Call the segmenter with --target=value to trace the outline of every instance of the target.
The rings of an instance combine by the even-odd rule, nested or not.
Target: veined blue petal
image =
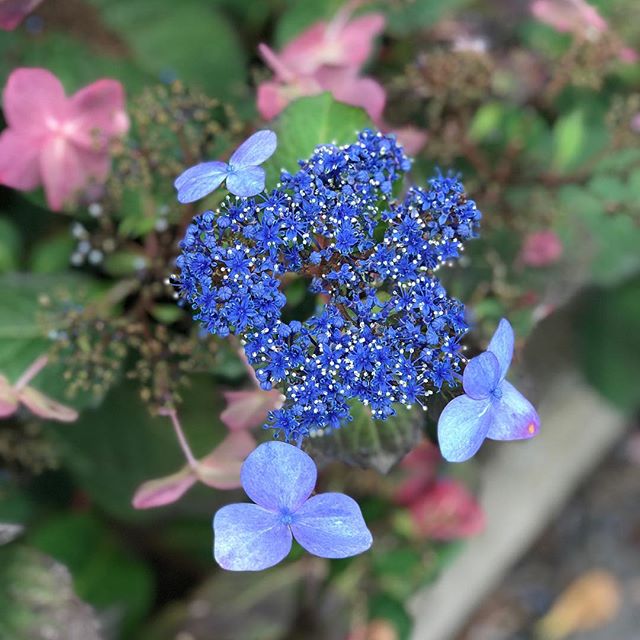
[[[277,136],[273,131],[267,130],[261,130],[252,135],[238,147],[231,157],[229,164],[234,169],[240,169],[246,167],[256,166],[264,162],[274,153],[277,146]]]
[[[258,505],[275,512],[287,511],[294,512],[306,501],[315,487],[317,476],[316,466],[311,458],[297,447],[283,442],[273,441],[261,444],[246,458],[241,470],[241,482],[246,493]]]
[[[514,347],[514,333],[511,325],[508,320],[502,318],[488,346],[487,351],[493,353],[496,357],[500,366],[500,378],[502,381],[505,377],[512,360]]]
[[[464,395],[455,398],[446,405],[438,421],[438,440],[441,452],[444,458],[451,462],[462,462],[469,459],[478,451],[489,431],[491,414],[491,399],[476,400]]]
[[[500,366],[497,358],[492,352],[484,352],[473,358],[467,363],[463,375],[463,387],[466,394],[470,397],[477,400],[488,398],[492,391],[496,388],[500,381]]]
[[[245,503],[224,506],[215,514],[213,522],[214,534],[214,558],[222,568],[235,571],[259,571],[275,565],[287,556],[291,549],[292,537],[289,527],[281,522],[279,515],[253,504]]]
[[[311,497],[294,515],[291,530],[298,543],[310,553],[324,558],[344,558],[359,554],[369,549],[372,543],[372,536],[365,523],[359,506],[351,497],[340,493],[325,493]]]
[[[198,164],[186,170],[175,180],[174,185],[178,191],[177,200],[184,204],[196,201],[207,195],[219,187],[227,175],[229,167],[225,162],[213,161]]]
[[[227,178],[226,186],[229,191],[235,195],[241,197],[248,197],[256,195],[262,192],[265,187],[265,172],[263,168],[259,167],[248,167],[239,169],[233,168]]]
[[[502,395],[499,400],[494,401],[491,411],[491,422],[487,437],[496,440],[506,440],[527,439],[533,437],[539,432],[540,420],[536,411],[529,401],[509,382],[505,381],[501,385]]]

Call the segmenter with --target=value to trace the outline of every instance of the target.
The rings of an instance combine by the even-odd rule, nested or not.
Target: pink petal
[[[343,56],[339,64],[348,65],[359,68],[364,64],[371,54],[373,46],[373,40],[384,30],[385,24],[385,18],[382,14],[376,13],[371,13],[355,19],[347,24],[340,35]]]
[[[331,92],[338,101],[365,109],[373,121],[377,121],[381,119],[386,100],[386,94],[384,88],[376,81],[371,78],[355,76],[352,70],[345,68],[333,68],[325,67],[317,72],[315,76],[322,88]]]
[[[252,428],[262,426],[266,420],[269,411],[280,408],[283,403],[284,398],[280,392],[274,389],[267,391],[257,389],[246,391],[231,391],[223,393],[228,404],[220,416],[223,423],[232,431]]]
[[[110,165],[110,158],[107,152],[102,153],[87,151],[78,147],[73,143],[61,136],[52,136],[47,142],[42,150],[40,157],[40,167],[48,203],[52,210],[56,211],[62,209],[66,205],[72,204],[79,194],[92,182],[102,183],[107,177]]]
[[[124,90],[120,82],[109,79],[101,79],[80,90],[70,98],[69,106],[68,123],[70,131],[70,138],[76,143],[93,150],[101,150],[112,137],[124,134],[128,129],[129,124],[125,109],[125,101]]]
[[[452,479],[443,479],[418,501],[410,505],[410,512],[415,528],[420,535],[430,539],[449,540],[469,537],[481,532],[485,524],[483,512],[475,499],[461,483]]]
[[[395,134],[398,141],[402,146],[406,154],[410,156],[416,155],[426,145],[428,138],[428,133],[424,130],[411,126],[405,126],[407,127],[395,128],[391,132]]]
[[[7,128],[0,135],[0,183],[22,191],[29,191],[36,188],[41,182],[39,159],[40,144],[35,137]]]
[[[0,28],[9,31],[15,29],[25,16],[29,13],[38,5],[43,1],[41,0],[0,0]]]
[[[29,132],[35,135],[44,135],[49,131],[52,124],[63,120],[66,114],[67,104],[63,87],[59,80],[51,73],[45,69],[37,68],[18,68],[11,73],[4,88],[3,97],[4,110],[6,119],[9,126],[25,133]]]
[[[77,411],[56,401],[37,390],[32,387],[27,386],[19,392],[19,400],[23,404],[34,414],[40,417],[61,422],[74,422],[78,417]]]
[[[394,502],[403,505],[409,505],[418,500],[431,489],[436,479],[438,467],[442,460],[439,450],[436,446],[425,440],[416,447],[404,457],[400,464],[400,468],[404,471],[404,479],[394,492]]]
[[[256,443],[253,437],[246,431],[237,431],[229,434],[209,455],[199,461],[197,472],[199,480],[209,486],[220,489],[231,489],[241,487],[240,472],[243,461],[256,447]]]
[[[133,507],[137,509],[145,509],[162,506],[173,503],[178,500],[196,483],[197,479],[193,471],[187,465],[184,468],[173,474],[158,479],[150,480],[142,484],[136,491],[132,500]]]
[[[261,117],[266,120],[270,120],[276,117],[287,105],[289,101],[284,90],[284,85],[276,82],[267,81],[259,84],[257,91],[257,107]]]
[[[315,23],[287,44],[282,50],[280,54],[281,61],[289,68],[297,73],[306,74],[312,74],[317,68],[323,64],[323,49],[325,46],[325,40],[327,27],[327,23],[323,21]]]
[[[18,409],[18,397],[11,384],[4,376],[0,375],[0,418],[5,418],[11,416]]]

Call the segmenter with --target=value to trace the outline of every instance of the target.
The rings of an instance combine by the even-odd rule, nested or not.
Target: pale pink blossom
[[[267,391],[257,388],[256,389],[224,392],[223,394],[227,403],[226,407],[222,412],[220,416],[221,421],[232,431],[244,430],[262,426],[265,422],[270,411],[281,408],[285,398],[280,392],[274,389]]]
[[[520,252],[519,259],[521,263],[527,266],[538,268],[548,266],[558,261],[563,253],[563,246],[561,240],[553,230],[543,230],[530,233],[525,237],[523,245]]]
[[[12,385],[5,376],[0,375],[0,419],[9,417],[17,411],[21,403],[35,415],[42,418],[63,422],[74,422],[79,414],[73,409],[54,400],[28,384],[46,365],[48,361],[47,356],[41,356],[22,374],[16,383]]]
[[[3,93],[4,113],[8,126],[0,136],[0,183],[24,191],[29,191],[43,184],[49,206],[55,211],[70,203],[90,184],[101,183],[106,179],[110,166],[109,142],[126,132],[129,124],[125,109],[125,100],[122,85],[115,80],[101,79],[80,90],[68,98],[59,80],[44,68],[21,68],[11,72]]]
[[[608,24],[595,8],[584,0],[532,0],[530,7],[532,14],[539,20],[560,32],[569,32],[582,37],[593,39],[608,29]]]
[[[162,506],[172,503],[178,500],[194,485],[199,482],[218,489],[232,489],[240,487],[240,471],[243,461],[256,446],[254,438],[246,431],[237,431],[231,433],[209,454],[203,458],[185,466],[177,472],[167,476],[145,482],[137,489],[132,500],[132,505],[137,509],[144,509]]]
[[[8,31],[14,30],[28,14],[34,10],[43,0],[0,0],[0,29]]]
[[[326,66],[316,68],[312,74],[302,74],[288,67],[281,57],[264,44],[260,44],[259,50],[265,61],[275,73],[274,80],[263,82],[258,86],[257,97],[257,106],[262,117],[268,120],[273,119],[291,102],[300,97],[317,95],[326,91],[330,92],[336,100],[354,106],[363,108],[374,122],[380,120],[386,101],[386,94],[383,87],[373,78],[359,76],[357,68],[351,67]]]

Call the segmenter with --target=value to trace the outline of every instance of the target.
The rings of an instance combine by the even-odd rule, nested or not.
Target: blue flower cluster
[[[435,274],[442,263],[458,257],[463,241],[474,236],[481,216],[474,202],[468,199],[457,176],[434,176],[427,189],[410,187],[403,199],[395,199],[393,189],[411,166],[393,137],[365,129],[353,145],[320,145],[294,175],[283,171],[278,188],[259,198],[227,198],[217,212],[208,211],[195,218],[187,231],[178,260],[181,294],[197,312],[195,316],[209,332],[222,336],[232,333],[241,336],[247,357],[265,390],[277,385],[287,397],[284,407],[271,413],[268,424],[289,440],[300,441],[304,436],[339,427],[350,420],[350,402],[357,400],[370,407],[372,416],[383,419],[394,414],[394,403],[424,405],[424,399],[445,384],[455,386],[463,362],[459,340],[467,330],[462,303],[449,297]],[[317,313],[305,321],[284,322],[280,316],[287,299],[281,290],[282,277],[294,273],[310,279],[310,291],[319,295]]]

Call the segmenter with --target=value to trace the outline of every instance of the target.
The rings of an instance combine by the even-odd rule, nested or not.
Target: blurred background
[[[0,0],[0,81],[20,67],[43,67],[58,78],[68,96],[105,77],[118,81],[124,89],[121,128],[113,131],[97,178],[65,166],[35,182],[20,175],[0,191],[0,637],[9,640],[294,640],[462,640],[539,639],[636,640],[640,635],[640,133],[640,4],[635,0],[367,0],[311,2],[307,0]],[[471,354],[483,348],[501,316],[510,318],[518,337],[514,380],[541,411],[543,433],[533,442],[484,446],[476,460],[460,465],[445,465],[435,445],[438,402],[424,415],[407,414],[382,424],[360,415],[343,433],[314,442],[310,452],[322,467],[321,489],[345,491],[358,499],[376,541],[371,553],[330,563],[295,550],[286,563],[258,574],[232,574],[217,570],[211,555],[211,516],[218,507],[244,496],[200,483],[163,507],[141,489],[147,481],[187,473],[166,412],[176,406],[196,457],[214,452],[233,422],[259,428],[270,401],[256,389],[232,341],[202,336],[188,311],[175,304],[170,280],[182,235],[193,215],[220,202],[219,195],[186,207],[175,202],[173,180],[182,170],[202,160],[225,159],[251,131],[268,127],[278,132],[279,150],[266,166],[269,186],[322,142],[348,143],[366,125],[395,134],[415,160],[411,179],[422,183],[438,169],[460,171],[468,193],[483,213],[480,237],[466,244],[464,258],[441,274],[448,292],[466,303],[473,328],[468,341]],[[287,284],[288,306],[304,319],[315,303],[302,279]],[[0,183],[33,151],[19,146],[0,160]],[[4,128],[18,129],[4,93]],[[27,100],[16,107],[37,122],[39,112]],[[253,414],[232,393],[248,392]],[[48,101],[43,85],[28,90]]]

